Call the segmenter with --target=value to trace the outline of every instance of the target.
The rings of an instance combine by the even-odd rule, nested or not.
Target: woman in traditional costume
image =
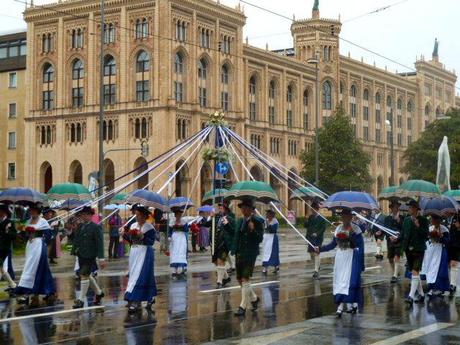
[[[361,273],[364,269],[362,261],[362,257],[364,252],[364,243],[361,229],[356,224],[352,223],[352,214],[350,209],[343,209],[341,214],[343,223],[336,228],[332,241],[328,244],[320,247],[316,247],[316,252],[326,252],[338,247],[335,255],[333,277],[333,289],[334,301],[338,306],[336,313],[337,317],[341,317],[344,309],[346,303],[349,312],[356,315],[358,308],[358,303],[360,298],[361,280]]]
[[[128,303],[128,313],[134,313],[141,309],[141,302],[147,302],[146,309],[151,311],[157,292],[154,273],[154,251],[153,247],[154,243],[157,238],[157,234],[154,226],[146,221],[150,213],[147,208],[138,205],[136,208],[136,222],[132,224],[129,230],[123,237],[131,244],[131,248],[129,256],[129,279],[124,298]]]
[[[170,228],[170,232],[169,236],[170,240],[170,266],[173,270],[172,274],[173,278],[177,278],[180,276],[184,276],[187,268],[187,234],[189,226],[182,218],[183,212],[183,208],[178,208],[173,210],[175,217],[174,223]]]
[[[275,268],[274,274],[279,272],[280,261],[279,256],[279,246],[278,231],[279,223],[275,216],[275,212],[272,210],[267,210],[266,213],[265,228],[265,232],[263,238],[263,260],[262,264],[263,268],[262,274],[267,275],[267,269],[270,265]]]
[[[45,295],[44,299],[48,305],[53,305],[55,301],[55,294],[56,290],[54,281],[49,267],[47,251],[48,252],[47,244],[52,237],[50,226],[46,220],[41,217],[41,207],[34,203],[29,209],[31,217],[26,223],[23,229],[23,233],[27,240],[24,268],[19,283],[15,290],[15,294],[19,296],[18,303],[23,304],[27,304],[31,307],[37,307],[39,304],[39,295]],[[32,295],[32,299],[29,305],[29,296]]]

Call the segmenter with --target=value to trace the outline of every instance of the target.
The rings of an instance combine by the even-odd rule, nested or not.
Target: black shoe
[[[252,308],[252,309],[250,310],[255,311],[258,309],[258,305],[260,301],[260,299],[258,296],[256,300],[251,302]]]
[[[72,308],[75,309],[80,309],[84,307],[84,302],[78,299],[74,301],[74,304]]]
[[[97,306],[99,306],[101,303],[103,297],[105,297],[105,294],[103,292],[99,295],[96,295],[95,298],[95,300],[93,304]]]
[[[151,301],[153,302],[148,302],[145,307],[145,309],[149,312],[155,311],[153,309],[153,307],[154,303],[155,305],[155,300]]]
[[[319,277],[319,273],[316,271],[314,272],[312,277],[314,278],[312,279],[318,279]]]
[[[425,296],[419,296],[419,297],[416,301],[415,299],[415,303],[419,304],[423,304],[425,300]]]
[[[267,276],[267,273],[269,273],[265,270],[263,270],[262,273],[262,275]]]
[[[277,266],[273,272],[273,274],[278,274],[280,270],[279,266],[278,268]]]
[[[217,283],[216,288],[217,289],[221,289],[222,287],[222,283]]]
[[[359,308],[355,306],[351,308],[350,312],[352,315],[357,314],[358,309]]]
[[[222,286],[223,287],[224,287],[229,283],[231,282],[231,278],[229,277],[225,279],[223,279]]]
[[[412,297],[408,296],[405,300],[405,302],[411,306],[413,306],[414,302],[414,299]]]
[[[456,289],[456,286],[452,285],[450,285],[449,292],[449,296],[452,297],[455,295],[456,291],[457,287]]]
[[[18,304],[27,305],[29,304],[29,298],[28,296],[26,297],[22,296],[18,298],[17,301]]]
[[[392,280],[390,281],[392,284],[397,283],[398,279],[398,278],[394,276],[390,279]]]
[[[246,309],[244,309],[241,307],[239,307],[237,311],[234,314],[234,316],[239,316],[237,317],[244,316],[246,312]]]
[[[52,294],[50,295],[48,295],[43,298],[46,302],[47,306],[54,306],[56,301],[56,295]]]
[[[233,272],[231,268],[229,269],[227,269],[227,274],[231,274]]]
[[[128,312],[129,314],[133,314],[139,311],[140,309],[138,304],[137,303],[135,304],[131,304],[128,308]]]
[[[343,313],[343,311],[341,310],[337,310],[336,312],[336,316],[337,318],[341,318]]]

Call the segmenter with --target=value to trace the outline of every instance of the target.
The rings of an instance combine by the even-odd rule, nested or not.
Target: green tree
[[[448,136],[448,143],[451,161],[451,175],[450,180],[452,189],[456,189],[460,184],[460,109],[450,110],[446,115],[451,119],[437,120],[429,124],[418,140],[410,144],[403,156],[405,163],[401,170],[404,173],[408,174],[411,179],[421,179],[434,182],[436,181],[438,152],[439,147],[441,144],[444,136]]]
[[[318,137],[320,149],[319,156],[319,187],[328,193],[332,193],[343,190],[356,190],[361,191],[370,189],[373,180],[369,173],[370,155],[363,150],[361,142],[356,137],[350,119],[345,113],[343,108],[337,108],[334,115],[319,129]],[[301,158],[303,166],[302,175],[309,181],[314,181],[315,177],[315,150],[302,152]]]

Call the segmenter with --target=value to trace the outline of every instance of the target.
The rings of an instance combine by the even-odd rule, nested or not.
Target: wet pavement
[[[377,263],[369,254],[366,260],[367,269],[363,276],[363,304],[358,315],[345,315],[339,320],[334,317],[335,307],[332,298],[332,265],[330,261],[323,264],[320,279],[316,281],[312,280],[312,263],[296,260],[283,264],[280,273],[262,276],[260,266],[256,270],[253,283],[259,284],[254,289],[261,299],[259,310],[255,313],[248,312],[244,319],[232,316],[240,301],[240,292],[234,281],[230,284],[232,288],[214,292],[215,276],[208,262],[209,256],[204,254],[192,255],[191,261],[196,263],[185,280],[171,280],[167,274],[166,259],[159,256],[156,271],[164,272],[157,275],[157,284],[160,291],[153,314],[144,310],[135,316],[128,316],[122,296],[128,280],[125,273],[127,259],[109,263],[108,271],[102,273],[99,279],[106,295],[103,312],[94,309],[61,313],[70,310],[79,287],[69,268],[54,267],[59,297],[63,303],[55,307],[45,307],[21,312],[13,299],[0,302],[0,344],[94,344],[98,345],[137,344],[321,344],[370,344],[385,341],[380,344],[460,344],[460,328],[457,323],[459,307],[456,303],[456,299],[440,298],[407,308],[403,301],[408,289],[408,282],[403,281],[393,285],[389,283],[389,265],[385,262]],[[293,255],[290,240],[281,247],[282,256]],[[64,267],[72,263],[71,258],[61,258]],[[92,305],[93,296],[88,295],[88,306]]]

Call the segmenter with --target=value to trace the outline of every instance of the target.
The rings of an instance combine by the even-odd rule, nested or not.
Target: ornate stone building
[[[393,118],[396,178],[401,180],[405,177],[399,173],[402,154],[409,142],[416,140],[427,123],[455,105],[454,86],[457,78],[438,61],[437,48],[431,61],[416,61],[416,73],[395,74],[339,54],[341,23],[337,20],[321,19],[317,7],[313,11],[311,19],[295,21],[291,28],[295,48],[278,51],[260,49],[243,42],[244,12],[239,8],[232,9],[212,0],[106,0],[106,20],[104,40],[104,97],[105,107],[104,136],[105,150],[140,147],[141,141],[147,140],[150,147],[149,159],[156,156],[202,128],[211,112],[223,109],[231,126],[249,141],[280,161],[289,170],[299,172],[301,168],[299,157],[301,151],[312,147],[315,124],[315,67],[306,60],[318,56],[321,101],[320,124],[329,117],[340,102],[350,115],[359,137],[372,157],[371,172],[377,181],[372,193],[390,183],[389,140],[392,133],[384,120]],[[87,175],[98,168],[98,131],[100,24],[99,0],[67,0],[55,4],[28,8],[24,14],[28,27],[27,93],[26,146],[27,184],[46,192],[51,184],[66,181],[87,182]],[[140,150],[108,152],[105,158],[105,172],[107,182],[145,163]],[[176,178],[176,194],[190,194],[192,180],[201,164],[198,159]],[[247,157],[252,173],[258,178],[271,183],[286,201],[288,189],[281,186],[260,166]],[[198,188],[191,194],[195,201],[210,186],[211,168],[205,167]],[[165,175],[150,188],[155,189],[165,180]],[[143,187],[148,179],[142,179],[138,185]],[[238,167],[238,173],[244,177],[243,169]]]

